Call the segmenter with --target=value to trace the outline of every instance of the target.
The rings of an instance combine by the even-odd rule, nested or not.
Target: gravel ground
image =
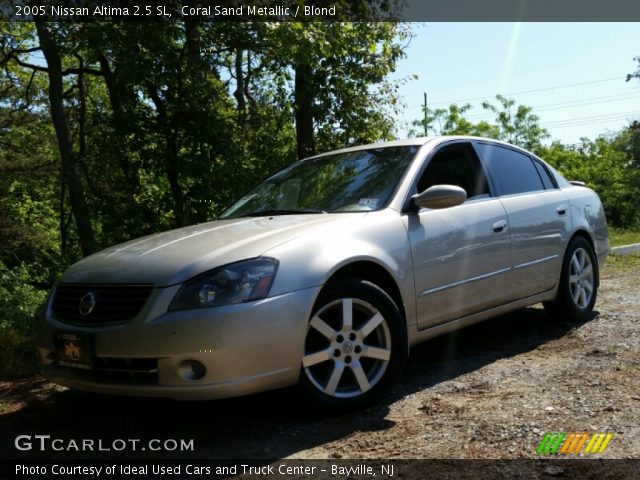
[[[188,402],[110,397],[69,391],[39,378],[0,384],[0,430],[2,437],[0,456],[15,456],[13,437],[19,434],[45,433],[62,438],[194,438],[196,451],[180,455],[214,458],[343,458],[348,459],[457,458],[518,459],[537,457],[535,449],[546,432],[611,432],[615,434],[606,451],[599,458],[640,458],[640,292],[640,256],[614,257],[603,270],[596,315],[591,321],[581,324],[553,322],[538,305],[429,341],[413,350],[403,380],[379,406],[347,415],[326,417],[305,408],[290,389],[246,398],[213,402]],[[142,452],[127,452],[127,457],[148,456]],[[39,457],[53,454],[38,452]]]

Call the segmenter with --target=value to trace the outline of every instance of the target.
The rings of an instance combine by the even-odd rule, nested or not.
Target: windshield
[[[334,154],[297,162],[273,175],[246,194],[221,214],[219,218],[235,218],[245,216],[280,214],[338,212],[358,212],[378,210],[386,207],[399,182],[418,149],[417,145],[416,146],[390,147]]]

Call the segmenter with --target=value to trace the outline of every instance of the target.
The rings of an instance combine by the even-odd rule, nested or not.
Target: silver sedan
[[[371,403],[400,376],[411,345],[503,313],[541,302],[552,317],[580,322],[590,317],[597,295],[599,270],[609,251],[607,227],[599,196],[579,182],[569,182],[536,155],[502,142],[472,137],[433,137],[362,146],[326,153],[292,164],[249,191],[214,221],[133,240],[90,256],[71,266],[56,284],[38,321],[37,340],[44,372],[57,383],[81,390],[114,394],[173,397],[179,399],[210,399],[243,395],[297,384],[311,400],[330,407],[353,408]]]

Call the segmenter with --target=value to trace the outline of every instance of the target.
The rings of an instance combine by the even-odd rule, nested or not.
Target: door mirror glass
[[[461,204],[466,200],[467,196],[466,191],[460,187],[453,185],[442,184],[429,187],[424,191],[412,197],[413,203],[419,208],[425,208],[438,209],[456,206]]]

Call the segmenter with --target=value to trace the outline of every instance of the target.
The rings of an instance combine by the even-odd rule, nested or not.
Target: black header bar
[[[47,21],[169,21],[174,20],[208,21],[263,21],[268,22],[291,21],[395,21],[418,22],[516,22],[640,22],[640,2],[636,0],[334,0],[250,0],[194,1],[120,0],[103,1],[97,0],[12,0],[0,6],[0,15],[4,21],[31,21],[38,18]]]

